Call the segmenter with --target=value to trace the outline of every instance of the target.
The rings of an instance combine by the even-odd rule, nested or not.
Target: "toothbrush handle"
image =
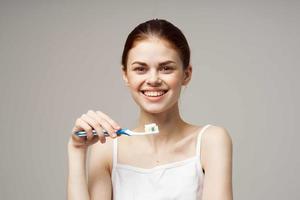
[[[131,135],[127,133],[128,129],[120,129],[118,130],[117,130],[116,134],[121,135],[125,135],[129,136]],[[73,133],[80,137],[85,137],[87,136],[85,131],[80,131]],[[110,136],[108,132],[106,130],[102,130],[102,133],[103,131],[105,137],[109,137]],[[92,130],[93,135],[98,135],[96,131],[97,130]]]
[[[87,136],[85,131],[78,131],[73,134],[75,134],[80,137],[86,137]],[[104,136],[107,137],[109,136],[108,132],[105,130],[103,130]],[[96,136],[98,135],[96,131],[94,130],[92,130],[93,135]]]

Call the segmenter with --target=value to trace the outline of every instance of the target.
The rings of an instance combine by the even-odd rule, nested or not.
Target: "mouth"
[[[141,93],[145,96],[151,98],[161,97],[161,96],[165,95],[168,91],[169,90],[141,90]]]

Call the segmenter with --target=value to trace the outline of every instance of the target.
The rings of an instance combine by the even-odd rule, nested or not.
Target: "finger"
[[[99,118],[95,112],[91,110],[89,110],[87,114],[87,116],[88,116],[96,122],[96,125],[95,123],[94,128],[99,136],[102,137],[102,134],[104,138],[103,129],[103,128],[101,124],[101,119],[99,119]]]
[[[115,138],[113,137],[117,137],[116,131],[105,119],[101,118],[99,118],[101,125],[102,126],[105,131],[106,129],[106,132],[110,135],[108,136]]]
[[[101,128],[98,122],[89,116],[85,114],[84,113],[81,117],[81,119],[87,123],[90,127],[90,128],[87,133],[87,140],[90,141],[91,141],[93,137],[93,133],[92,131],[93,129],[97,131],[98,128],[98,132]]]
[[[102,144],[106,142],[106,137],[101,137],[103,138],[99,138],[99,139]]]
[[[78,147],[85,143],[86,138],[84,137],[80,137],[75,134],[71,134],[73,135],[71,136],[73,141],[74,146]]]
[[[97,125],[99,125],[99,129],[96,130],[100,138],[100,142],[101,141],[105,142],[105,136],[103,132],[103,130],[106,130],[109,134],[112,137],[116,137],[115,131],[111,126],[111,125],[106,122],[105,119],[103,119],[97,115],[94,111],[90,110],[87,114],[87,116],[88,116],[93,119],[97,122]]]
[[[96,111],[96,114],[103,118],[110,123],[115,130],[118,130],[122,128],[117,124],[119,123],[117,123],[104,113],[100,111]]]
[[[75,126],[73,129],[73,133],[77,131],[84,130],[87,134],[91,134],[92,132],[92,127],[86,122],[82,119],[80,118],[79,117],[76,121]],[[76,138],[78,138],[77,140],[81,141],[81,143],[84,139],[83,138],[85,137],[80,137],[76,135],[75,139]]]
[[[95,113],[90,113],[88,114],[95,118],[108,133],[110,136],[114,138],[115,137],[117,137],[116,130],[108,121],[101,116],[100,116]]]
[[[93,137],[90,141],[86,140],[86,144],[87,146],[92,145],[97,142],[99,141],[99,136],[97,135]]]

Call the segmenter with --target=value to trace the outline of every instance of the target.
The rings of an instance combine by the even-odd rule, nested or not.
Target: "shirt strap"
[[[196,154],[199,158],[200,154],[201,144],[201,139],[204,132],[210,125],[211,124],[209,124],[205,125],[205,126],[201,128],[200,132],[198,133],[197,140],[196,150]]]
[[[113,139],[113,168],[115,168],[117,164],[117,158],[118,154],[117,156],[118,152],[118,138],[114,138],[116,139]]]

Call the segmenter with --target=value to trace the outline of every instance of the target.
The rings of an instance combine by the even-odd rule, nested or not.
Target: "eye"
[[[146,68],[142,66],[137,66],[139,67],[136,67],[132,70],[138,73],[144,73],[146,70]]]
[[[160,70],[164,72],[169,73],[173,71],[173,67],[169,66],[161,66]]]

